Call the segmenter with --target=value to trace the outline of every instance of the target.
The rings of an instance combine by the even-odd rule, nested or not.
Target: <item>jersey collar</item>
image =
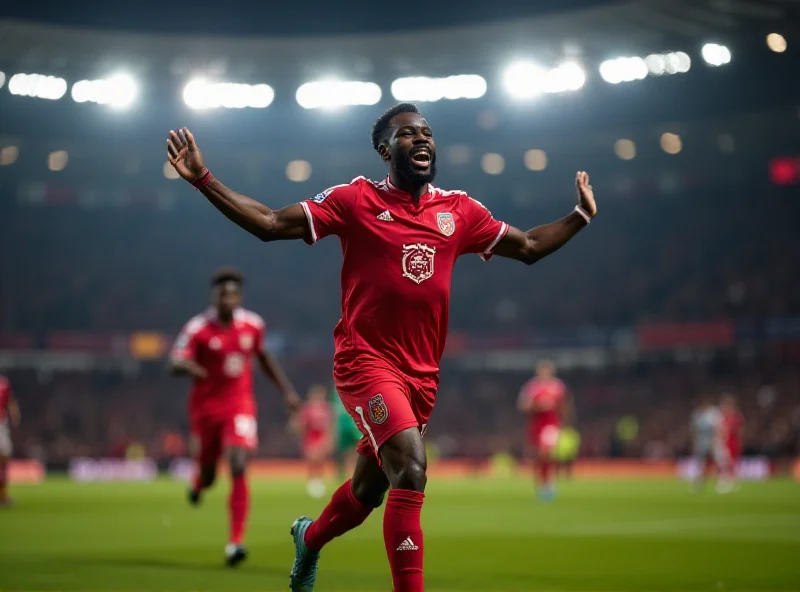
[[[389,192],[405,201],[411,201],[412,199],[410,194],[396,187],[392,184],[388,175],[387,176],[384,181],[385,186]],[[426,186],[426,190],[420,198],[419,202],[420,206],[434,197],[434,188],[429,182]]]

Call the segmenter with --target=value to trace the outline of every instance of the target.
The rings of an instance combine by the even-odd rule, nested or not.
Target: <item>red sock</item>
[[[237,475],[232,478],[232,486],[229,497],[230,542],[241,545],[243,537],[249,508],[249,492],[247,482],[244,475]]]
[[[334,538],[340,536],[363,523],[374,508],[362,504],[354,495],[351,488],[351,480],[348,480],[335,491],[329,503],[318,518],[308,528],[305,534],[305,545],[312,550],[319,550]]]
[[[424,550],[420,516],[424,498],[423,493],[408,490],[392,489],[389,493],[384,517],[383,528],[384,538],[387,554],[391,568],[395,592],[420,592],[424,591],[423,578],[423,560]]]

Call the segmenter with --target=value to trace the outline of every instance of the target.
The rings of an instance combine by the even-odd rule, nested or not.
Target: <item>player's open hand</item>
[[[594,217],[597,213],[597,206],[595,200],[592,186],[590,184],[589,175],[584,171],[579,171],[576,175],[576,185],[578,197],[578,205],[592,217]]]
[[[189,130],[184,127],[176,132],[171,130],[167,140],[168,158],[170,163],[184,180],[191,182],[195,181],[203,174],[205,167],[202,154],[196,144],[193,136]]]

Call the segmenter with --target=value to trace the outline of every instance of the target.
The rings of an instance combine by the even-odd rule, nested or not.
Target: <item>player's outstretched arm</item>
[[[587,225],[598,212],[588,174],[584,172],[578,172],[576,176],[576,185],[578,196],[578,203],[574,211],[567,216],[557,221],[530,229],[526,232],[510,226],[507,233],[494,249],[493,253],[500,256],[521,261],[529,265],[536,262],[559,249]]]
[[[265,349],[261,349],[257,354],[257,358],[262,371],[275,385],[279,389],[283,396],[286,407],[291,412],[296,411],[299,407],[301,402],[300,398],[291,382],[273,356]]]
[[[216,208],[237,225],[264,241],[302,239],[309,235],[309,224],[301,205],[295,204],[278,210],[274,210],[254,199],[236,192],[224,185],[210,173],[204,164],[203,156],[188,128],[183,128],[177,132],[170,131],[167,146],[169,162],[183,179],[193,184]]]

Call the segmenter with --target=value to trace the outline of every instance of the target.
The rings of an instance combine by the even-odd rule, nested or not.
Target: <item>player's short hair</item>
[[[410,113],[421,114],[416,105],[409,103],[399,103],[390,108],[381,115],[376,121],[372,130],[372,142],[373,148],[377,151],[381,145],[385,142],[385,137],[391,128],[391,120],[397,115],[403,113]]]
[[[244,285],[244,275],[238,270],[231,267],[225,267],[217,270],[213,275],[210,283],[212,288],[228,282],[235,282],[240,287]]]

